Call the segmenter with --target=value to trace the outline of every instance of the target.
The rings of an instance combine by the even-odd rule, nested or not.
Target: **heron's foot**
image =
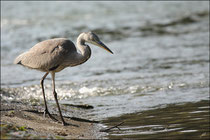
[[[58,122],[58,120],[49,113],[48,109],[45,109],[44,112],[43,116],[45,119],[46,115],[46,114],[54,121]]]
[[[70,125],[64,121],[62,122],[63,126],[65,126]]]
[[[67,124],[64,120],[64,122],[62,122],[63,126],[70,126],[79,127],[79,126],[74,124],[68,123]]]

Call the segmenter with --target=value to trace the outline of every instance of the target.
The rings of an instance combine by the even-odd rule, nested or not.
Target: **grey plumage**
[[[19,63],[20,64],[29,68],[36,69],[40,70],[45,72],[50,71],[51,68],[60,65],[65,65],[66,60],[67,61],[69,62],[69,67],[75,61],[74,54],[75,56],[76,49],[74,45],[71,41],[64,38],[55,38],[57,39],[52,39],[43,41],[37,44],[28,51],[20,55],[15,59],[14,63],[17,64]]]
[[[81,33],[77,39],[77,45],[75,46],[73,42],[65,38],[58,38],[46,40],[39,43],[38,43],[34,46],[28,51],[21,54],[14,60],[14,64],[19,64],[29,68],[39,70],[45,72],[46,72],[41,81],[41,85],[44,99],[45,106],[45,110],[44,115],[47,114],[54,120],[57,120],[49,113],[45,97],[44,88],[43,83],[44,85],[44,80],[49,73],[51,73],[53,85],[53,92],[59,112],[63,125],[67,125],[62,116],[62,115],[57,99],[57,94],[55,90],[55,83],[54,79],[55,77],[55,73],[60,71],[67,67],[72,67],[78,65],[79,65],[85,62],[90,58],[91,54],[91,50],[90,48],[85,42],[91,43],[104,49],[111,53],[113,53],[112,51],[101,42],[97,35],[91,32],[86,32],[88,33]]]

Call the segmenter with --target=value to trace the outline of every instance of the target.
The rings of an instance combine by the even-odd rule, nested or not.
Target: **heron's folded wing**
[[[58,66],[59,65],[64,61],[66,56],[70,54],[75,49],[74,45],[71,41],[62,39],[56,39],[58,40],[53,39],[55,40],[48,40],[37,44],[33,47],[27,52],[22,54],[16,58],[15,63],[17,64],[19,63],[27,67],[34,69],[38,69],[44,71],[48,71],[53,68]],[[73,50],[72,48],[73,46]]]

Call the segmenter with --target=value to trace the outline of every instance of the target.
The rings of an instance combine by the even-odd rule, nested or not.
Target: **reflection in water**
[[[109,133],[107,137],[112,139],[115,138],[134,138],[151,139],[162,138],[171,139],[169,138],[178,139],[184,138],[191,139],[200,139],[205,138],[203,139],[209,138],[210,134],[209,133],[209,116],[210,118],[209,111],[209,101],[205,100],[195,103],[189,103],[177,105],[173,104],[169,105],[164,108],[159,108],[152,110],[144,111],[139,113],[127,114],[123,115],[119,117],[112,117],[108,119],[103,121],[105,125],[112,126],[122,121],[126,122],[119,128],[122,130],[115,129]]]

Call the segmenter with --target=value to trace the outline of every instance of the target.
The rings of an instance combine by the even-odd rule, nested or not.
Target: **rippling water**
[[[75,41],[77,36],[82,32],[91,30],[98,34],[100,38],[115,54],[111,55],[103,50],[94,46],[91,48],[93,52],[91,58],[83,65],[66,69],[56,75],[56,86],[60,103],[88,104],[92,105],[96,108],[84,114],[84,117],[101,120],[110,120],[105,122],[108,125],[114,122],[108,118],[117,117],[121,118],[128,117],[141,117],[135,121],[140,122],[145,116],[140,115],[144,113],[147,115],[147,111],[155,109],[160,117],[168,111],[161,110],[159,113],[159,108],[166,107],[171,110],[175,109],[170,105],[186,104],[185,107],[192,111],[187,105],[190,103],[195,104],[209,101],[209,3],[204,1],[200,2],[192,1],[194,2],[2,2],[1,29],[1,85],[2,89],[10,93],[9,95],[2,95],[2,99],[11,101],[15,100],[33,103],[42,103],[42,95],[39,83],[43,73],[34,70],[30,70],[13,64],[14,58],[21,53],[29,49],[34,45],[39,42],[46,39],[58,37],[65,37]],[[122,132],[122,136],[127,136],[130,132],[134,137],[145,133],[149,130],[143,130],[145,124],[137,123],[134,126],[128,123]],[[47,99],[53,101],[53,97],[51,93],[51,80],[49,76],[46,82]],[[148,124],[156,127],[162,127],[163,123],[157,124],[152,121]],[[206,123],[206,121],[199,121],[201,125]],[[174,119],[181,120],[183,116]],[[138,127],[136,132],[132,127]],[[187,131],[187,132],[195,134],[194,131]],[[181,125],[186,125],[183,120]],[[172,113],[169,117],[176,115]],[[181,130],[185,133],[185,128]],[[126,114],[134,114],[130,116]]]
[[[163,108],[158,108],[151,110],[130,114],[126,114],[119,117],[112,117],[104,121],[105,124],[110,125],[110,123],[114,124],[118,123],[123,120],[126,122],[120,127],[121,131],[116,129],[111,132],[108,138],[114,139],[118,138],[130,138],[153,139],[157,139],[161,138],[168,139],[181,139],[185,138],[190,139],[205,139],[209,138],[209,101],[201,101],[196,103],[176,104],[167,105],[167,106]]]

